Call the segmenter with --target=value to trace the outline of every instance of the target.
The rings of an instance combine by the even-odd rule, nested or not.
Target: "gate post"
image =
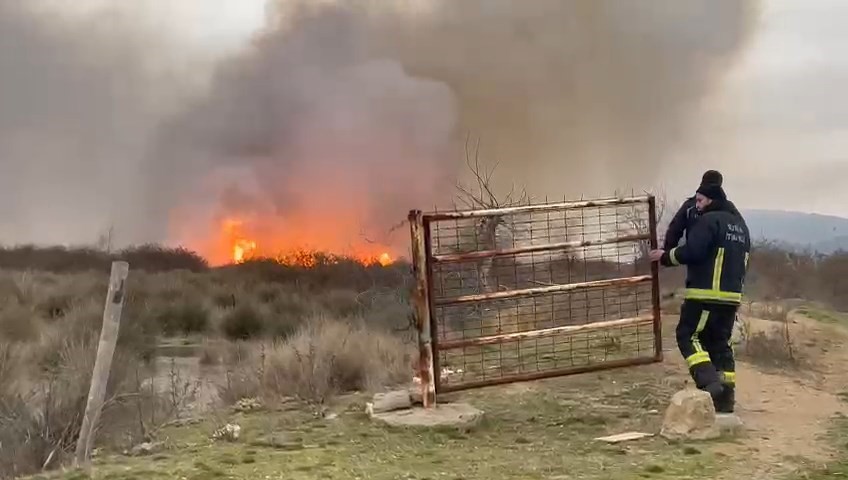
[[[653,326],[655,341],[655,360],[659,362],[663,361],[662,328],[660,293],[659,268],[659,262],[650,262],[651,267],[652,285],[652,304],[654,320]],[[649,213],[649,240],[651,249],[655,249],[659,248],[658,241],[656,206],[656,199],[654,195],[650,195],[648,199]]]
[[[411,210],[408,217],[412,242],[411,248],[412,254],[413,272],[415,279],[415,285],[413,295],[413,305],[418,337],[419,353],[419,359],[418,364],[421,381],[422,396],[424,409],[434,407],[436,402],[434,378],[434,364],[431,325],[431,318],[427,272],[427,255],[425,239],[425,228],[423,218],[423,213],[419,210]]]

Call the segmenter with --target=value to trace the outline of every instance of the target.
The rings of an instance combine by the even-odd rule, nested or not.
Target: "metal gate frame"
[[[439,372],[437,324],[431,316],[435,308],[433,294],[433,264],[438,261],[472,259],[538,252],[552,251],[633,241],[648,240],[652,249],[658,248],[657,233],[656,202],[654,195],[552,203],[490,209],[424,213],[419,210],[410,210],[408,218],[410,226],[412,261],[415,280],[413,303],[419,350],[418,365],[424,408],[435,407],[437,394],[487,386],[555,377],[662,362],[663,356],[658,264],[651,261],[651,274],[647,275],[557,285],[463,296],[462,300],[512,298],[581,290],[597,287],[651,283],[652,313],[649,318],[639,317],[489,336],[450,342],[452,348],[459,346],[476,346],[500,342],[506,339],[522,339],[583,330],[632,325],[650,320],[653,326],[654,356],[612,361],[587,366],[567,367],[550,371],[519,374],[461,385],[442,386]],[[529,246],[433,256],[431,241],[431,224],[441,220],[478,218],[491,216],[628,205],[648,203],[648,233],[613,237],[597,241],[571,241]]]

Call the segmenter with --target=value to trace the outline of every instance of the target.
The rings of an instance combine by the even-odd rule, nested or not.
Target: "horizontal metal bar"
[[[462,295],[462,296],[435,299],[435,304],[439,306],[451,305],[489,300],[494,300],[518,298],[548,294],[553,293],[558,293],[610,286],[628,286],[645,282],[649,282],[653,279],[651,275],[637,276],[611,279],[578,283],[556,285],[498,292],[479,294]]]
[[[439,341],[435,347],[439,350],[446,350],[504,343],[528,339],[581,332],[600,330],[611,328],[646,324],[653,325],[654,315],[644,315],[638,317],[590,323],[586,324],[555,327],[543,329],[480,337],[449,341]]]
[[[636,197],[618,197],[586,201],[570,201],[554,203],[477,210],[466,210],[442,212],[431,212],[423,214],[426,220],[433,221],[507,215],[526,213],[545,212],[571,209],[599,207],[643,203],[647,203],[651,197],[649,196],[638,196]]]
[[[657,363],[662,361],[662,357],[654,356],[650,357],[637,357],[630,359],[608,361],[596,364],[562,368],[545,371],[511,375],[496,378],[452,384],[442,382],[436,394],[441,394],[455,392],[477,388],[500,385],[510,383],[530,381],[600,371]]]
[[[487,258],[557,250],[564,250],[592,246],[596,246],[634,241],[650,240],[649,234],[636,234],[624,236],[603,238],[599,240],[591,240],[563,242],[540,245],[536,245],[495,250],[484,250],[464,253],[435,255],[431,257],[434,263],[446,263]]]

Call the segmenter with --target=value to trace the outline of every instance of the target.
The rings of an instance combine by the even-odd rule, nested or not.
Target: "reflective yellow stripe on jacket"
[[[738,292],[727,292],[721,290],[721,282],[725,253],[725,248],[719,248],[715,260],[713,272],[712,289],[705,289],[689,288],[685,290],[685,299],[709,301],[709,300],[730,303],[741,303],[742,298],[742,294]]]

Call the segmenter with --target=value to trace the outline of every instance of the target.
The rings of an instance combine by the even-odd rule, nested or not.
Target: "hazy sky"
[[[845,54],[848,42],[848,2],[839,0],[770,0],[765,3],[760,25],[747,52],[727,78],[721,91],[706,101],[711,112],[702,131],[699,144],[693,145],[691,154],[680,154],[680,163],[693,164],[695,160],[719,166],[725,174],[728,193],[743,207],[790,209],[848,216],[848,190],[844,187],[848,172],[848,98],[845,88],[848,77],[848,58]],[[670,184],[678,180],[670,174],[667,180]]]

